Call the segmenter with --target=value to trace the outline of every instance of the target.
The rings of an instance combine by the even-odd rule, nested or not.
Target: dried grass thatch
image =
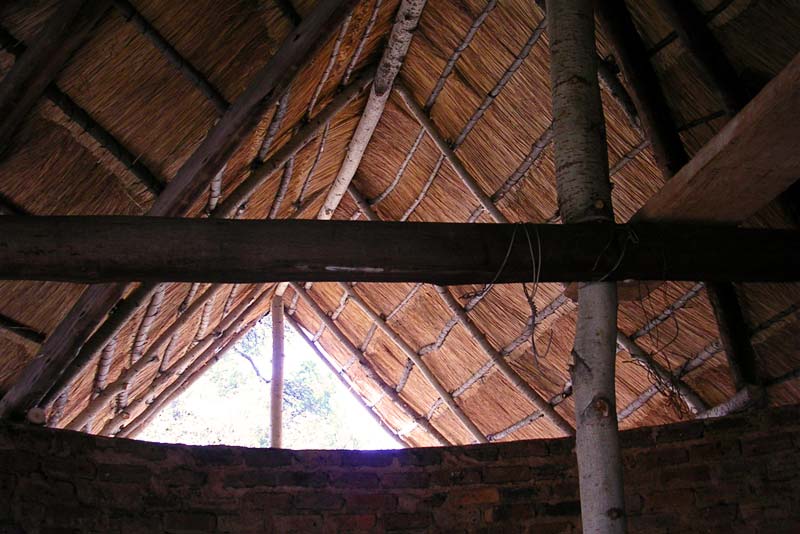
[[[548,39],[541,12],[534,2],[429,0],[399,78],[425,110],[472,177],[510,221],[555,222],[558,216],[549,128],[551,120]],[[170,181],[220,115],[218,107],[118,10],[110,10],[61,74],[55,84],[161,182]],[[0,168],[0,194],[32,214],[144,214],[155,198],[152,190],[52,100],[44,97],[19,131]],[[355,290],[421,358],[483,434],[491,439],[519,439],[560,435],[551,421],[533,416],[534,407],[497,371],[469,333],[457,322],[431,286],[408,284],[358,284]],[[367,404],[410,445],[431,445],[439,442],[418,423],[424,417],[451,443],[472,442],[470,435],[398,346],[332,283],[315,283],[306,290],[365,358],[361,364],[291,289],[285,297],[291,314],[306,329]],[[352,184],[383,220],[492,222],[397,95],[393,93]],[[245,0],[183,3],[141,0],[134,7],[225,101],[233,101],[288,34],[293,24],[276,3]],[[577,309],[558,284],[541,284],[532,307],[519,285],[450,288],[475,324],[524,379],[566,419],[575,424],[568,377]],[[344,27],[298,74],[279,113],[273,106],[226,166],[221,183],[222,201],[245,179],[260,150],[267,159],[288,142],[304,122],[320,113],[350,76],[378,61],[398,5],[397,0],[365,0],[358,5]],[[621,303],[619,327],[664,367],[683,379],[712,407],[735,393],[724,352],[718,348],[716,323],[702,285],[687,283],[647,284],[640,299]],[[709,25],[752,92],[776,74],[800,49],[800,10],[793,2],[713,1],[699,2],[709,14]],[[720,101],[653,2],[628,2],[690,156],[725,124]],[[275,202],[284,171],[273,173],[247,203],[240,217],[314,218],[341,164],[366,100],[361,96],[352,101],[294,156],[283,202]],[[765,378],[784,376],[798,367],[798,285],[746,284],[737,287]],[[616,218],[622,222],[629,218],[665,183],[651,151],[617,100],[603,92]],[[685,419],[692,415],[624,350],[619,353],[617,387],[618,409],[623,428]],[[0,312],[38,331],[50,334],[82,292],[83,285],[2,281]],[[168,344],[172,366],[201,338],[215,334],[226,311],[270,288],[243,285],[232,295],[228,285],[208,304],[208,326],[198,335],[200,312],[192,316]],[[30,42],[58,2],[7,3],[0,8],[0,23],[16,40]],[[0,338],[0,390],[8,390],[37,351],[36,345],[6,334]],[[147,340],[150,346],[177,319],[191,285],[169,284]],[[67,424],[91,399],[99,355],[71,385],[59,424]],[[129,365],[132,344],[145,310],[140,310],[118,334],[106,382],[112,384]],[[171,371],[154,364],[138,374],[127,390],[129,399],[141,398],[159,373]],[[771,403],[797,402],[800,383],[787,379],[771,390]],[[783,213],[772,205],[746,224],[775,227],[789,224]],[[365,218],[348,195],[333,216],[338,219]],[[397,391],[409,408],[398,407],[376,383],[376,378]],[[110,403],[89,428],[99,433],[114,413]],[[0,50],[0,76],[14,64],[14,53]],[[196,199],[189,216],[204,214],[209,195]],[[242,317],[242,325],[268,311],[267,303]],[[311,0],[294,4],[301,17],[314,9]],[[611,51],[601,32],[597,47],[603,57]],[[538,357],[534,358],[530,337],[533,314]],[[200,298],[208,285],[200,285],[193,299]],[[269,130],[272,142],[261,150]],[[136,419],[144,404],[129,414]]]

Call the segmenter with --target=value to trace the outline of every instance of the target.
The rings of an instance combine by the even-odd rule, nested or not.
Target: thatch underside
[[[558,222],[552,147],[548,38],[541,11],[534,2],[428,0],[399,78],[477,183],[509,221]],[[109,11],[60,74],[55,85],[133,156],[159,183],[169,182],[220,116],[220,108],[115,8]],[[26,119],[0,164],[0,197],[31,214],[144,214],[155,199],[154,190],[52,99],[49,92]],[[353,289],[412,347],[485,437],[503,440],[558,436],[561,432],[548,419],[530,417],[536,410],[493,365],[473,337],[455,319],[432,285],[359,283]],[[368,405],[411,446],[435,445],[439,442],[418,423],[424,417],[452,444],[474,441],[404,352],[334,283],[313,283],[305,289],[365,358],[361,364],[292,288],[284,296],[289,313],[313,337]],[[494,223],[395,91],[390,98],[352,184],[382,220]],[[574,426],[569,371],[577,308],[559,284],[540,284],[531,303],[520,285],[450,287],[474,324],[532,388]],[[181,3],[138,0],[134,7],[227,103],[235,101],[294,26],[278,3],[241,1]],[[223,201],[246,179],[259,152],[267,160],[288,143],[306,121],[321,113],[350,78],[378,62],[392,25],[398,0],[361,1],[342,30],[297,75],[283,106],[272,107],[225,167],[219,201]],[[640,298],[621,302],[618,327],[658,363],[683,380],[711,407],[724,402],[736,392],[708,298],[702,283],[639,283]],[[701,1],[709,26],[753,95],[800,51],[800,9],[790,1]],[[690,157],[728,122],[722,104],[653,1],[628,2]],[[284,169],[273,173],[237,216],[249,218],[315,218],[341,165],[367,98],[362,94],[344,107],[289,163],[291,177],[281,202],[276,201]],[[739,284],[737,289],[763,375],[768,381],[800,368],[800,284]],[[626,222],[665,182],[650,148],[617,99],[603,91],[616,219]],[[622,428],[665,423],[694,417],[667,387],[621,349],[617,369],[617,403]],[[0,313],[45,335],[53,331],[85,287],[61,283],[0,282]],[[174,363],[200,338],[214,334],[226,313],[270,286],[228,285],[194,315],[160,353]],[[11,2],[0,7],[0,24],[14,40],[30,43],[58,2]],[[37,343],[0,329],[0,392],[8,391],[37,352]],[[144,346],[149,347],[209,285],[168,284]],[[63,397],[55,425],[64,426],[90,403],[100,356],[99,352]],[[118,334],[105,383],[112,384],[131,363],[131,352],[145,312],[143,307]],[[744,224],[761,227],[790,227],[794,224],[776,201]],[[139,372],[128,388],[127,399],[138,399],[168,366],[151,365]],[[770,404],[800,401],[800,381],[788,379],[768,389]],[[334,219],[368,218],[347,195],[335,213]],[[0,50],[0,77],[14,65],[13,39]],[[397,392],[414,412],[399,408],[376,383],[372,373]],[[89,427],[99,433],[115,413],[110,403]],[[197,198],[187,216],[203,216],[213,194]],[[266,303],[242,316],[243,325],[269,311]],[[597,33],[600,57],[612,55],[604,34]],[[313,11],[313,2],[294,2],[301,18]],[[530,317],[536,316],[534,333],[535,357],[530,338]]]

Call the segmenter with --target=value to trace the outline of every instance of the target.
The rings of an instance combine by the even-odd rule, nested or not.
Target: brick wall
[[[161,446],[140,442],[99,438],[75,433],[4,424],[0,426],[0,532],[251,532],[386,531],[575,532],[579,524],[575,459],[571,440],[534,441],[464,447],[376,452],[334,451],[283,451],[220,447]],[[800,532],[800,406],[765,411],[757,415],[636,430],[622,433],[630,532]]]

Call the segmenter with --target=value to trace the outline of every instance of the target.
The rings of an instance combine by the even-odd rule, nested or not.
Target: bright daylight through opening
[[[254,447],[270,447],[270,383],[272,326],[270,317],[266,316],[235,345],[220,355],[219,360],[195,383],[163,409],[136,438],[156,442],[204,445],[221,444]],[[377,424],[367,411],[331,372],[296,332],[286,325],[284,333],[286,346],[283,415],[283,447],[294,449],[393,449],[403,446]]]

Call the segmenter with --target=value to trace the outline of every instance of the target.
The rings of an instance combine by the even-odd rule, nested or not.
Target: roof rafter
[[[41,345],[45,339],[45,335],[37,330],[1,313],[0,315],[0,330],[8,332],[16,337],[28,342]]]
[[[219,351],[219,340],[230,337],[232,332],[238,332],[245,319],[268,302],[272,295],[271,288],[260,286],[253,289],[248,298],[244,299],[227,316],[221,317],[213,332],[206,335],[169,366],[165,371],[155,374],[147,388],[123,410],[119,410],[103,425],[103,429],[115,431],[127,421],[131,419],[131,414],[137,411],[159,394],[159,390],[165,386],[168,390],[174,383],[174,376],[193,372],[197,363],[210,355],[216,355]],[[130,383],[135,375],[156,364],[160,359],[157,350],[150,349],[146,355],[136,363],[123,371],[115,381],[108,385],[104,391],[87,405],[65,428],[76,430],[82,428],[85,423],[101,413],[115,395],[128,389]],[[167,333],[173,333],[169,330],[158,339],[162,347],[169,337]]]
[[[89,134],[100,146],[104,150],[115,159],[148,189],[152,193],[156,195],[163,191],[165,180],[152,172],[141,159],[137,157],[107,130],[101,125],[84,109],[79,106],[65,93],[60,90],[54,81],[44,90],[44,96],[63,112],[65,116]],[[5,28],[0,27],[0,45],[18,59],[27,48],[25,44],[11,36]]]
[[[140,14],[128,0],[110,0],[114,6],[124,17],[130,23],[134,25],[141,34],[148,38],[151,42],[172,65],[213,104],[219,114],[224,113],[230,105],[223,95],[212,85],[204,75],[178,52],[145,17]]]
[[[385,395],[393,402],[413,421],[417,423],[443,445],[451,444],[430,422],[416,412],[390,385],[386,383],[372,367],[362,351],[357,348],[333,321],[322,309],[316,301],[298,283],[290,283],[291,288],[304,302],[318,319],[324,323],[326,327],[350,354],[353,361],[357,362],[368,378],[372,380]]]
[[[293,79],[296,71],[326,42],[355,3],[355,0],[323,0],[300,26],[290,33],[282,46],[253,79],[245,91],[227,111],[177,173],[175,177],[158,197],[148,213],[148,215],[183,215],[194,200],[198,198],[257,122],[265,109],[274,104]],[[0,416],[23,412],[36,405],[54,384],[94,329],[103,321],[125,292],[125,284],[115,284],[108,286],[90,286],[42,346],[41,357],[33,360],[24,371],[22,376],[0,401]]]
[[[317,117],[295,133],[286,143],[265,161],[261,150],[252,163],[250,176],[225,198],[225,202],[212,208],[211,197],[208,206],[211,211],[211,216],[216,218],[234,216],[241,212],[246,201],[271,175],[273,171],[285,164],[315,136],[325,122],[335,115],[356,98],[368,83],[371,77],[371,70],[358,75],[350,86],[345,88],[319,113]],[[68,388],[71,381],[80,374],[91,361],[95,354],[103,348],[126,322],[131,319],[138,309],[144,305],[158,287],[156,284],[144,284],[127,297],[115,311],[87,341],[81,348],[77,356],[45,398],[45,404],[62,394]],[[211,299],[222,286],[216,285],[213,292],[206,291],[201,298],[203,304]],[[200,284],[193,284],[186,299],[191,302]],[[275,212],[280,208],[281,198],[276,197],[270,213]],[[188,309],[184,308],[179,310],[180,316]],[[269,134],[261,147],[266,146]],[[190,302],[184,302],[181,306],[189,306]],[[281,97],[280,102],[285,102],[285,98]]]
[[[46,89],[56,78],[75,51],[85,42],[93,28],[108,9],[108,0],[68,0],[60,3],[58,10],[48,19],[34,41],[14,64],[11,69],[0,82],[0,148],[0,154],[6,151],[14,134]]]

